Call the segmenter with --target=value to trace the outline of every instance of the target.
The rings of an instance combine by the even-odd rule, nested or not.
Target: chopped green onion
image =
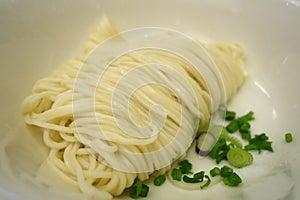
[[[184,174],[192,174],[191,169],[192,171],[192,164],[187,160],[183,160],[178,163],[179,167],[180,168],[174,168],[171,173],[172,178],[177,181],[181,181],[183,173]]]
[[[226,157],[228,150],[227,150],[225,151],[224,151],[218,155],[216,159],[216,163],[218,164],[223,160],[227,160],[227,155]]]
[[[180,169],[174,168],[171,173],[172,178],[174,179],[172,180],[181,181],[182,175],[182,173]]]
[[[214,168],[210,170],[210,175],[213,177],[220,175],[221,171],[220,168],[216,167],[214,167]]]
[[[140,197],[144,197],[142,198],[147,197],[149,191],[149,187],[147,185],[143,184],[142,186],[142,190],[140,194]]]
[[[218,164],[223,160],[227,160],[227,156],[226,156],[229,149],[229,147],[226,143],[226,140],[224,138],[220,138],[209,153],[210,154],[208,154],[211,158],[216,159],[216,163]]]
[[[219,139],[210,152],[209,155],[211,158],[216,158],[218,156],[219,152],[223,150],[225,147],[226,149],[226,140],[222,138],[220,139]]]
[[[243,132],[241,133],[242,139],[247,140],[249,141],[251,138],[251,133],[249,132]]]
[[[251,111],[249,112],[245,115],[238,118],[237,120],[240,125],[249,121],[251,121],[255,119],[254,114],[255,113]]]
[[[289,132],[290,133],[286,133],[285,136],[285,140],[287,143],[291,143],[293,141],[293,137],[291,133]]]
[[[200,171],[200,172],[195,173],[193,177],[195,179],[200,180],[200,182],[202,182],[204,177],[205,173],[204,171]]]
[[[232,111],[228,111],[228,109],[225,114],[225,120],[230,121],[235,119],[236,113]]]
[[[209,131],[214,138],[224,139],[229,142],[231,142],[238,147],[242,148],[242,144],[240,140],[237,138],[233,136],[231,136],[225,127],[220,125],[215,125],[211,127],[210,127],[208,131]]]
[[[253,158],[252,154],[242,149],[238,148],[233,148],[229,150],[227,154],[227,159],[230,164],[235,167],[239,168],[247,166],[253,163]]]
[[[228,132],[233,133],[242,128],[242,132],[246,130],[248,130],[249,132],[250,126],[249,129],[247,129],[250,124],[248,122],[255,119],[254,117],[254,113],[251,111],[245,115],[235,119],[230,122],[226,127],[226,128]],[[245,124],[247,125],[242,125]]]
[[[234,187],[240,185],[238,184],[242,183],[242,179],[234,172],[232,173],[227,177],[226,176],[223,180],[224,184],[230,186]]]
[[[133,198],[138,198],[140,196],[142,189],[142,181],[138,181],[134,183],[130,188],[130,197]]]
[[[148,193],[149,189],[150,188],[146,185],[142,183],[142,181],[138,180],[140,181],[135,182],[130,188],[130,197],[135,199],[141,197],[146,197]]]
[[[213,136],[219,135],[219,139],[215,144],[211,150],[208,155],[212,158],[215,159],[216,159],[216,163],[218,164],[223,160],[227,160],[227,152],[228,152],[230,148],[237,147],[242,148],[242,144],[240,140],[237,138],[229,134],[225,127],[221,126],[213,126],[210,130]],[[231,142],[231,144],[227,145],[227,142]]]
[[[215,126],[211,128],[212,133],[216,138],[217,133],[215,132],[221,132],[221,134],[219,134],[219,138],[221,139],[221,138],[226,140],[227,141],[232,143],[238,147],[242,148],[242,144],[240,140],[237,138],[231,135],[224,126],[222,126],[218,125],[220,126]]]
[[[273,149],[271,145],[273,143],[267,140],[269,139],[268,136],[264,133],[263,133],[259,135],[255,135],[255,137],[249,140],[249,144],[245,146],[245,150],[249,151],[250,150],[258,150],[259,153],[261,153],[261,150],[265,150],[273,152]]]
[[[205,189],[204,188],[209,186],[211,182],[211,180],[209,176],[207,175],[203,176],[207,179],[206,183],[200,186],[201,189]]]
[[[249,122],[245,122],[241,124],[240,123],[239,130],[241,134],[242,138],[242,139],[249,140],[251,139],[251,135],[250,130],[251,126]]]
[[[195,178],[191,178],[185,175],[183,177],[183,181],[187,183],[197,183],[202,181],[201,179],[201,181]]]
[[[232,143],[231,143],[227,146],[231,149],[232,148],[236,148],[236,146]]]
[[[237,120],[235,120],[231,121],[226,127],[226,130],[231,133],[233,133],[237,131],[239,129],[238,122]]]
[[[241,147],[243,146],[240,140],[236,137],[229,135],[228,134],[225,138],[226,141],[231,142],[231,144],[239,148],[243,148]],[[229,147],[231,147],[230,145]]]
[[[195,183],[202,182],[205,175],[205,172],[203,171],[202,171],[195,173],[193,176],[193,178],[189,177],[185,175],[184,177],[183,175],[183,181],[187,183]]]
[[[232,168],[225,165],[225,167],[224,165],[221,169],[221,172],[220,173],[221,177],[227,177],[231,175],[233,173],[233,169]]]
[[[239,127],[239,131],[242,133],[246,132],[246,133],[250,131],[251,126],[249,122],[244,122],[246,123],[242,123]]]
[[[180,170],[182,174],[192,174],[191,169],[192,171],[192,165],[188,160],[184,160],[178,163],[180,167],[179,166],[179,170]]]
[[[166,179],[165,175],[160,175],[154,179],[154,185],[156,186],[160,186],[164,183]]]

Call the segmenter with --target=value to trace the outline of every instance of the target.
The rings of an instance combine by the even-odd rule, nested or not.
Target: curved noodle
[[[199,114],[201,121],[198,128],[202,130],[207,128],[211,113],[213,112],[211,95],[202,76],[194,70],[186,60],[168,52],[148,49],[129,53],[115,60],[105,72],[95,91],[95,109],[93,113],[84,107],[77,108],[81,116],[78,120],[87,126],[77,127],[74,120],[73,105],[74,84],[78,73],[87,56],[96,46],[109,37],[119,33],[117,29],[104,17],[97,31],[88,42],[84,55],[67,62],[55,70],[51,75],[36,82],[32,90],[32,94],[25,99],[23,105],[23,111],[26,123],[37,126],[42,128],[44,143],[50,149],[48,157],[38,173],[41,178],[47,172],[70,186],[71,190],[80,191],[98,199],[110,199],[114,196],[120,195],[124,190],[132,185],[135,179],[146,180],[152,173],[161,174],[169,170],[171,166],[166,166],[158,170],[153,166],[152,171],[134,173],[121,171],[113,168],[103,161],[139,168],[152,165],[151,161],[142,155],[161,149],[173,141],[175,147],[161,153],[159,157],[150,157],[158,162],[170,159],[175,159],[184,154],[185,149],[182,149],[182,144],[188,142],[187,138],[194,138],[193,116]],[[139,77],[151,77],[155,80],[167,82],[172,89],[160,85],[150,84],[142,87],[131,94],[129,104],[120,104],[119,114],[125,119],[132,120],[141,127],[147,127],[154,119],[148,115],[149,111],[158,112],[151,106],[159,104],[166,110],[166,118],[164,126],[156,136],[145,138],[139,138],[131,136],[140,133],[130,130],[132,135],[127,134],[115,123],[111,102],[114,97],[112,92],[124,75],[134,68],[149,63],[157,63],[172,67],[166,71],[150,68],[141,68]],[[196,41],[205,48],[219,69],[224,82],[227,100],[233,97],[238,88],[242,83],[245,77],[243,65],[246,53],[242,45],[235,43],[205,43]],[[116,155],[120,148],[132,153],[142,153],[140,160],[126,156],[120,157]],[[105,135],[101,138],[90,119],[90,115],[95,115]],[[83,92],[89,84],[89,79],[97,69],[92,69],[86,76],[85,84],[80,88]],[[189,85],[182,84],[181,80],[175,78],[171,79],[165,72],[172,74],[178,73]],[[171,90],[180,89],[183,98],[179,98]],[[196,104],[189,98],[193,95],[191,89],[196,93]],[[179,128],[183,130],[176,141],[173,140]],[[125,116],[127,105],[131,117]],[[130,81],[128,83],[121,87],[130,87]],[[84,103],[84,95],[78,99]],[[83,138],[78,132],[86,133]],[[187,110],[183,116],[181,114],[184,109]],[[92,142],[89,150],[88,142]],[[159,123],[158,119],[152,123]]]

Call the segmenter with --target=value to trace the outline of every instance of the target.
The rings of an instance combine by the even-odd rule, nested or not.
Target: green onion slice
[[[180,170],[182,174],[192,174],[191,169],[192,171],[192,165],[188,160],[184,160],[182,161],[181,161],[178,163],[180,167],[179,166],[179,170]]]
[[[242,183],[242,179],[234,172],[233,173],[229,175],[230,176],[224,178],[223,180],[224,184],[232,187],[236,187],[237,186],[241,183]]]
[[[233,173],[233,169],[231,167],[224,165],[221,169],[220,175],[222,176],[220,177],[228,177]]]
[[[149,190],[149,186],[148,186],[144,184],[142,184],[142,190],[139,196],[145,198],[143,197],[147,197]]]
[[[180,181],[181,181],[182,175],[182,174],[181,170],[180,170],[176,168],[174,168],[171,173],[171,175],[173,179],[173,180]]]
[[[199,180],[195,178],[191,178],[185,175],[183,177],[183,181],[187,183],[197,183],[202,181],[203,180]]]
[[[160,175],[154,179],[154,185],[157,186],[161,186],[166,180],[166,179],[165,175]]]
[[[232,111],[228,111],[228,109],[225,114],[225,120],[230,121],[235,119],[236,115],[236,113]]]
[[[194,179],[200,180],[200,182],[202,182],[205,175],[205,172],[203,171],[202,171],[195,173],[193,176]]]
[[[211,180],[209,176],[207,175],[203,176],[207,179],[206,183],[200,186],[200,189],[204,189],[204,188],[209,186],[211,182]]]
[[[239,168],[247,166],[253,163],[253,158],[252,154],[247,151],[240,148],[231,148],[227,153],[227,159],[230,164],[235,167]]]
[[[286,133],[285,136],[285,140],[287,143],[291,143],[293,141],[293,137],[291,133]]]
[[[214,167],[214,168],[210,170],[210,175],[213,177],[220,175],[221,171],[220,168],[216,167]]]
[[[242,133],[251,131],[250,130],[251,126],[249,122],[246,122],[242,123],[239,127],[239,131]]]
[[[130,188],[130,197],[135,199],[139,197],[140,197],[140,196],[142,192],[143,185],[142,181],[138,180],[140,181],[135,182]]]
[[[231,121],[226,127],[226,130],[231,133],[233,133],[237,131],[239,129],[238,122],[237,120],[235,120]]]

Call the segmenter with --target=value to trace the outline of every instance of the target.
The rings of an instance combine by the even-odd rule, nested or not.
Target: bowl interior
[[[189,0],[184,2],[178,0],[168,1],[142,1],[134,0],[130,1],[122,0],[117,2],[101,1],[66,1],[62,2],[29,0],[25,2],[0,1],[0,46],[1,86],[0,143],[4,144],[9,140],[9,146],[0,145],[0,194],[5,198],[17,199],[22,197],[52,199],[53,195],[62,196],[48,189],[48,195],[42,195],[47,189],[43,186],[31,183],[32,176],[46,155],[46,150],[43,146],[40,136],[35,134],[34,128],[26,127],[20,109],[21,102],[30,92],[31,88],[35,81],[47,75],[61,63],[81,53],[83,44],[92,32],[103,15],[107,15],[121,30],[125,30],[138,27],[150,26],[171,28],[204,40],[238,41],[244,44],[248,51],[247,69],[248,77],[245,83],[235,98],[230,102],[229,107],[241,114],[253,110],[256,116],[253,131],[258,132],[267,132],[274,144],[275,153],[261,156],[252,168],[239,172],[246,177],[250,177],[244,188],[238,192],[222,188],[211,189],[201,192],[209,198],[217,194],[212,191],[226,191],[221,196],[249,199],[253,199],[257,194],[264,195],[265,199],[300,197],[300,174],[296,172],[300,165],[300,160],[297,154],[300,150],[299,146],[300,142],[296,135],[299,131],[300,91],[298,84],[300,45],[300,26],[296,25],[300,18],[300,4],[296,1],[280,0],[254,1],[236,0],[220,2],[206,0],[202,1]],[[171,185],[167,185],[166,189],[178,199],[190,195],[192,199],[200,193],[178,190]],[[169,192],[163,192],[158,188],[154,188],[149,199],[169,198]],[[293,143],[287,145],[284,141],[284,132],[294,132],[295,138]],[[274,183],[280,178],[280,183]],[[263,193],[252,191],[264,191]]]

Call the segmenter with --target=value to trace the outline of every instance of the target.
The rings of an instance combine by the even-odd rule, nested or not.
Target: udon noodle
[[[170,169],[170,164],[183,155],[187,149],[182,147],[188,146],[195,136],[195,131],[207,129],[211,114],[222,101],[213,98],[210,90],[207,85],[207,77],[203,77],[187,60],[170,52],[151,49],[145,49],[126,53],[113,61],[105,71],[93,91],[93,104],[92,109],[81,106],[88,102],[90,96],[84,92],[92,88],[92,77],[97,75],[98,71],[97,65],[93,65],[82,71],[83,64],[87,62],[87,58],[96,47],[108,38],[120,33],[105,17],[95,34],[91,36],[86,46],[84,55],[75,58],[58,67],[51,75],[36,82],[30,95],[25,99],[22,107],[26,123],[40,127],[45,145],[49,148],[49,154],[37,173],[38,177],[48,184],[66,188],[73,191],[79,191],[100,199],[110,199],[121,194],[124,190],[132,185],[136,179],[147,180],[151,174],[162,174]],[[242,45],[238,43],[207,43],[195,40],[194,41],[206,50],[216,65],[223,80],[226,100],[232,98],[245,78],[244,63],[246,52]],[[154,81],[150,84],[143,85],[129,95],[127,90],[140,80],[147,81],[150,77]],[[122,129],[122,124],[118,124],[115,117],[130,123],[134,122],[139,129],[134,129],[129,127]],[[135,79],[130,79],[121,86],[122,77],[138,68]],[[152,105],[159,105],[164,109],[162,113]],[[199,117],[199,124],[192,124]],[[128,94],[128,100],[121,99]],[[152,130],[159,125],[164,125],[160,128]],[[75,113],[74,105],[79,105]],[[118,107],[117,111],[112,110],[114,106]],[[154,163],[165,163],[160,166]],[[98,134],[100,128],[103,135]],[[118,43],[113,47],[118,49]],[[95,118],[97,123],[90,119]],[[174,74],[173,78],[168,74]],[[154,84],[155,81],[162,84]],[[169,149],[163,150],[169,145]],[[152,155],[152,151],[158,153]],[[216,91],[221,89],[216,87]],[[112,103],[116,99],[116,104]]]

